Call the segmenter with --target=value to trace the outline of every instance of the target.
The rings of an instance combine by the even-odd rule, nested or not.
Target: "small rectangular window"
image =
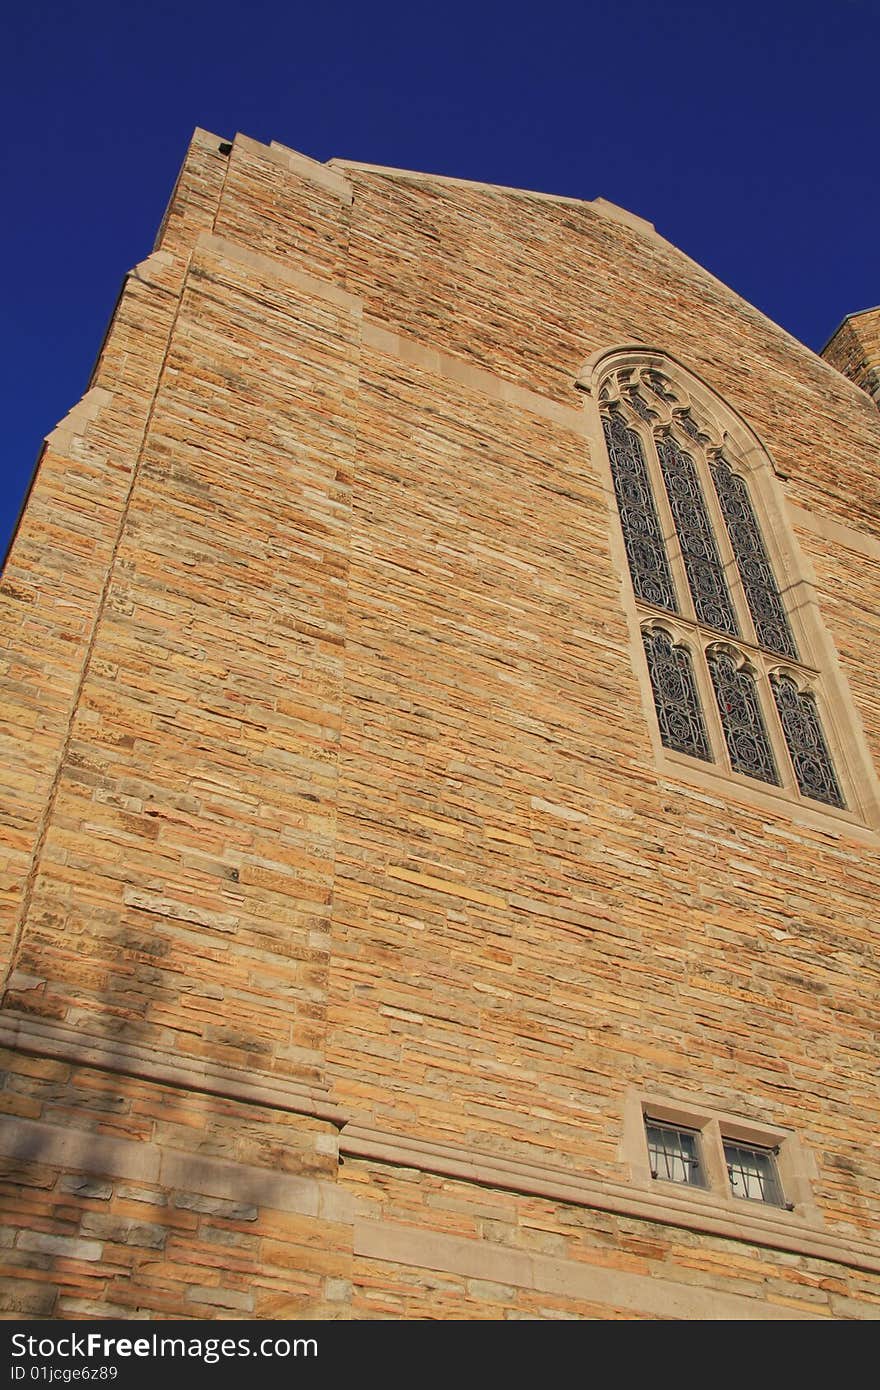
[[[639,1095],[634,1089],[626,1099],[620,1159],[629,1163],[631,1179],[644,1189],[654,1188],[654,1198],[661,1206],[689,1204],[694,1213],[722,1205],[731,1219],[752,1223],[756,1218],[777,1226],[785,1212],[793,1212],[802,1220],[819,1223],[819,1215],[806,1173],[811,1164],[795,1133],[761,1124],[745,1117],[718,1113],[673,1097]],[[671,1183],[679,1185],[677,1193],[667,1186]],[[682,1189],[693,1189],[690,1200]]]
[[[774,1154],[771,1150],[725,1140],[723,1142],[724,1154],[733,1196],[781,1207],[786,1205],[780,1183]]]
[[[699,1141],[697,1132],[647,1119],[645,1123],[652,1178],[702,1187],[707,1186],[700,1154]]]

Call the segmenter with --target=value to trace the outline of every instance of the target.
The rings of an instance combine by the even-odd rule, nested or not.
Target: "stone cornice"
[[[255,1078],[253,1072],[209,1062],[175,1058],[151,1047],[89,1034],[78,1028],[5,1012],[0,1015],[0,1046],[162,1084],[184,1091],[199,1092],[283,1111],[307,1115],[341,1127],[347,1119],[325,1089],[265,1075]]]

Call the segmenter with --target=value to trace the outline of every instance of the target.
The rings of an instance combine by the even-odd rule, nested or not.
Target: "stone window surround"
[[[631,1091],[626,1099],[619,1158],[627,1167],[635,1188],[657,1191],[661,1189],[708,1208],[722,1205],[737,1214],[764,1215],[774,1223],[792,1214],[804,1224],[821,1227],[821,1217],[813,1195],[811,1181],[816,1175],[815,1162],[794,1132],[712,1109],[695,1099],[683,1101],[650,1092]],[[652,1120],[694,1131],[698,1136],[705,1186],[683,1184],[652,1177],[645,1122]],[[723,1142],[741,1143],[773,1152],[785,1203],[782,1207],[735,1195],[729,1181]]]
[[[639,344],[628,344],[594,353],[578,374],[576,385],[585,397],[584,433],[608,500],[612,556],[621,578],[622,597],[630,631],[630,650],[658,770],[716,796],[729,793],[763,813],[781,811],[814,828],[876,843],[880,822],[880,788],[863,731],[833,643],[823,623],[816,598],[817,577],[796,542],[781,482],[784,476],[753,429],[714,390],[667,351]],[[723,446],[730,462],[745,479],[800,653],[798,664],[762,651],[751,641],[712,632],[687,615],[650,609],[634,596],[599,407],[599,394],[608,379],[620,371],[661,374],[673,383],[682,403],[691,405],[702,432],[715,433],[714,444]],[[786,769],[787,785],[776,787],[730,769],[715,698],[705,661],[705,650],[723,646],[762,678],[762,706],[779,766]],[[664,746],[660,739],[652,688],[642,641],[643,628],[659,627],[692,651],[698,690],[716,760],[710,763]],[[794,678],[798,688],[813,693],[836,773],[847,804],[844,810],[802,796],[796,788],[769,688],[768,677],[776,673]],[[665,489],[654,449],[644,449],[656,500],[666,511]],[[689,594],[677,543],[669,547],[680,594]],[[662,405],[648,389],[643,393],[653,409]],[[663,531],[672,535],[672,521]]]

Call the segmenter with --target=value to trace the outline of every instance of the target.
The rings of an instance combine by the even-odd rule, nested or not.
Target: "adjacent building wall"
[[[875,403],[880,405],[880,307],[847,316],[823,350],[822,356],[868,394]]]

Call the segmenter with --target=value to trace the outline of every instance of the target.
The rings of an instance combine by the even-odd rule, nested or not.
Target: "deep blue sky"
[[[880,67],[880,0],[740,0],[734,5],[686,0],[581,0],[580,4],[479,0],[420,6],[398,0],[330,4],[165,0],[134,8],[103,0],[84,5],[44,3],[8,7],[4,29],[3,122],[3,372],[7,396],[0,495],[0,553],[14,520],[43,436],[81,395],[125,271],[149,251],[192,129],[198,124],[230,139],[236,130],[263,141],[276,139],[322,161],[337,156],[583,197],[601,195],[652,220],[662,233],[815,350],[819,349],[846,313],[878,304],[877,247],[880,200],[876,138],[876,89]]]

